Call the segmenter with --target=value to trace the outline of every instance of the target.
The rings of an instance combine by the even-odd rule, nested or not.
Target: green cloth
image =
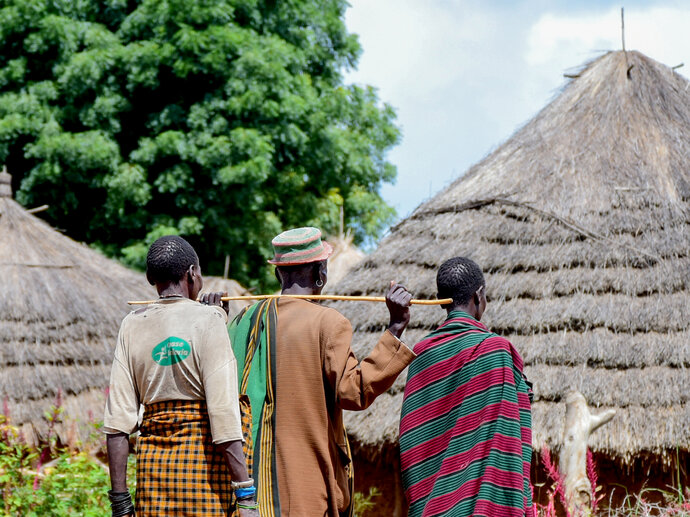
[[[280,516],[280,510],[275,449],[275,382],[276,378],[275,333],[277,326],[277,300],[271,299],[257,303],[241,312],[228,326],[228,331],[237,363],[239,392],[248,396],[252,410],[253,468],[262,517]]]
[[[237,364],[239,393],[248,395],[252,409],[252,433],[253,443],[257,443],[256,433],[260,426],[261,412],[253,408],[263,408],[266,397],[266,373],[267,369],[266,348],[266,333],[260,331],[258,335],[259,341],[250,362],[248,375],[245,379],[245,371],[247,358],[248,346],[253,328],[255,328],[259,319],[262,326],[266,324],[266,311],[262,309],[264,304],[257,303],[243,311],[229,324],[228,331]]]

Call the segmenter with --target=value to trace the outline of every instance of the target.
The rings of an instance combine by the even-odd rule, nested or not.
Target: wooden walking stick
[[[272,294],[268,295],[223,296],[220,301],[251,300],[262,300],[276,298],[289,298],[311,300],[357,301],[374,302],[386,302],[386,297],[360,296],[336,295],[305,295],[283,294]],[[443,305],[452,303],[452,298],[444,299],[414,299],[409,302],[413,305]],[[127,301],[131,305],[141,305],[155,303],[156,299],[147,301]]]

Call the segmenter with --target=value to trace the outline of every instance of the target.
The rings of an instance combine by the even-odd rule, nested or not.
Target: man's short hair
[[[146,265],[146,274],[149,281],[153,284],[167,282],[179,282],[183,277],[191,265],[198,265],[199,261],[196,253],[192,246],[182,237],[175,235],[168,235],[158,239],[150,246],[147,256]]]
[[[466,305],[471,299],[474,294],[480,287],[485,286],[485,280],[481,269],[477,263],[470,259],[465,257],[455,257],[448,260],[441,265],[437,274],[437,286],[439,298],[452,298],[457,305]]]

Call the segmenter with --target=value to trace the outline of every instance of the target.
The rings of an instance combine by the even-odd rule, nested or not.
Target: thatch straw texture
[[[13,423],[28,426],[29,440],[46,431],[44,414],[55,400],[58,390],[62,390],[67,415],[84,423],[102,418],[104,391],[107,386],[115,343],[120,322],[130,309],[126,302],[131,299],[148,299],[156,295],[142,274],[131,271],[84,245],[78,243],[52,229],[48,224],[28,213],[10,197],[8,175],[0,174],[4,188],[0,194],[0,275],[3,279],[3,293],[0,300],[0,399],[7,401]]]
[[[590,63],[548,106],[481,162],[391,230],[378,249],[336,287],[340,294],[382,294],[391,278],[405,282],[416,297],[435,297],[435,273],[442,261],[459,254],[475,259],[485,270],[490,304],[484,320],[494,331],[509,338],[524,355],[527,376],[534,382],[536,399],[533,408],[534,446],[559,444],[562,431],[565,394],[575,388],[584,394],[592,408],[616,408],[617,414],[604,430],[592,435],[593,449],[625,461],[640,453],[664,454],[678,446],[690,449],[690,201],[690,83],[670,69],[636,52],[610,52]],[[349,430],[360,449],[374,454],[397,441],[397,427],[405,375],[366,412],[348,414]],[[333,304],[351,320],[355,328],[355,349],[361,355],[366,354],[387,322],[385,306],[341,303]],[[444,319],[444,310],[432,307],[415,307],[404,339],[412,345]]]
[[[328,261],[328,281],[326,289],[327,293],[337,293],[334,288],[347,274],[351,270],[364,259],[365,255],[362,251],[353,244],[353,235],[341,235],[337,237],[328,238],[328,243],[333,246],[333,252]]]
[[[204,276],[202,293],[225,292],[229,296],[247,296],[253,294],[235,280],[220,277],[208,276]],[[231,319],[241,311],[245,307],[249,306],[254,302],[250,300],[232,300],[228,302],[229,304],[229,318]]]

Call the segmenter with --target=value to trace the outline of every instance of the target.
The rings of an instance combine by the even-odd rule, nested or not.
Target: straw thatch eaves
[[[39,436],[47,429],[43,414],[53,404],[59,389],[64,395],[65,414],[83,423],[102,418],[104,391],[107,385],[119,324],[129,310],[126,300],[151,298],[155,294],[142,275],[129,270],[86,246],[78,243],[52,229],[48,224],[27,212],[11,198],[10,177],[5,173],[0,173],[0,275],[3,280],[3,294],[0,299],[0,398],[8,402],[13,424],[23,424],[30,440],[35,430]],[[73,429],[61,429],[62,434],[71,433]]]
[[[610,52],[592,62],[558,97],[500,147],[395,227],[374,253],[337,287],[342,294],[380,294],[390,279],[404,280],[417,297],[434,297],[436,268],[446,259],[460,254],[474,259],[485,269],[490,302],[485,319],[491,329],[509,338],[524,355],[527,375],[534,381],[536,398],[533,408],[534,446],[559,444],[563,425],[565,393],[574,388],[582,392],[592,407],[616,408],[617,414],[604,430],[592,435],[592,448],[626,463],[632,456],[690,449],[690,193],[690,83],[669,68],[637,52]],[[389,393],[379,398],[368,411],[348,414],[349,429],[360,449],[373,455],[397,441],[397,428],[405,376],[401,376]],[[388,320],[384,305],[335,304],[355,324],[355,347],[360,356],[367,352]],[[404,339],[413,344],[445,318],[441,308],[414,308]]]

